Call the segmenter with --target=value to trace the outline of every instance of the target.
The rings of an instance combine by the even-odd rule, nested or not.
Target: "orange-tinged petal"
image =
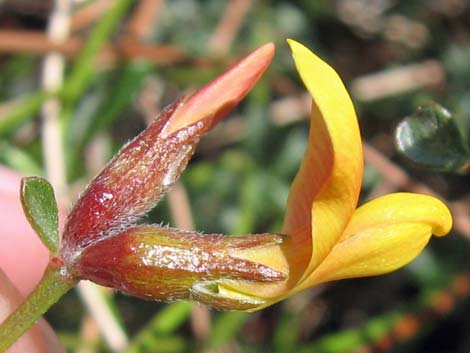
[[[431,196],[407,193],[397,193],[384,196],[371,201],[357,209],[340,242],[332,250],[322,263],[312,274],[308,281],[309,286],[324,282],[347,278],[378,275],[390,272],[404,266],[415,258],[425,246],[433,233],[442,236],[450,231],[452,224],[452,217],[446,206],[439,200]]]
[[[294,180],[289,197],[284,225],[282,233],[287,234],[290,238],[277,248],[269,248],[269,254],[254,253],[249,258],[284,272],[286,259],[289,272],[289,280],[261,285],[245,281],[227,281],[219,286],[228,292],[241,293],[268,300],[262,305],[254,310],[260,309],[307,287],[301,282],[306,279],[328,254],[343,232],[356,206],[361,186],[363,167],[361,139],[356,116],[351,100],[340,78],[332,68],[299,43],[289,40],[296,66],[305,85],[313,97],[310,134],[307,149],[300,169]]]
[[[305,279],[324,259],[341,236],[356,206],[361,186],[363,167],[361,139],[354,107],[341,79],[333,69],[304,46],[292,40],[289,40],[295,63],[301,78],[313,98],[309,143],[300,169],[292,185],[289,197],[283,232],[289,235],[296,235],[291,247],[286,249],[287,258],[298,256],[295,252],[299,244],[307,244],[311,249],[311,257],[306,259],[301,280]]]
[[[169,122],[162,131],[162,136],[166,136],[194,123],[206,117],[211,116],[212,120],[211,125],[216,124],[218,120],[226,114],[238,104],[260,78],[269,65],[274,55],[275,47],[273,43],[267,43],[254,51],[243,59],[229,70],[202,88],[195,94],[188,99],[175,113]]]

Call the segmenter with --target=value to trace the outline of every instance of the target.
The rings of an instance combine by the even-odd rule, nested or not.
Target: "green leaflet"
[[[28,220],[32,227],[38,235],[45,246],[54,254],[57,252],[59,243],[58,218],[58,210],[53,189],[49,182],[45,179],[40,177],[27,177],[22,179],[21,186],[21,200],[24,212]]]

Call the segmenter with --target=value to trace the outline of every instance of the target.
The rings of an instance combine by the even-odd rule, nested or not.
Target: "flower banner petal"
[[[299,257],[294,250],[301,243],[303,247],[308,243],[306,238],[310,238],[311,257],[305,260],[301,281],[306,278],[321,262],[326,257],[341,235],[356,207],[362,179],[363,165],[361,138],[354,107],[341,79],[333,69],[304,46],[292,40],[289,40],[295,64],[302,80],[313,97],[309,143],[300,169],[294,180],[289,197],[283,232],[295,238],[291,243],[286,243],[285,250],[287,258]],[[292,276],[300,269],[291,269]]]
[[[433,233],[442,236],[448,233],[452,225],[452,218],[446,206],[439,200],[431,196],[407,193],[397,193],[384,196],[371,201],[357,209],[340,242],[332,250],[322,263],[314,272],[307,282],[309,286],[324,282],[346,278],[370,276],[384,274],[400,268],[413,260],[421,251],[425,247]]]

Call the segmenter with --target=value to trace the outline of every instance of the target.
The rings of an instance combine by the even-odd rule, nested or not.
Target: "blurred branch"
[[[242,24],[245,17],[252,5],[252,0],[233,0],[226,3],[226,6],[224,12],[219,21],[216,28],[209,41],[209,51],[217,55],[227,54],[231,45],[237,34]]]
[[[189,230],[194,229],[194,226],[192,214],[186,190],[181,181],[177,181],[174,185],[171,190],[168,194],[168,198],[169,206],[173,221],[175,227]]]
[[[83,344],[79,345],[79,346],[75,353],[92,353],[96,352],[100,337],[98,328],[95,320],[91,316],[87,315],[82,319],[82,321],[79,335]]]
[[[114,63],[121,59],[132,59],[139,58],[146,59],[155,64],[164,65],[182,63],[203,64],[207,61],[203,59],[191,58],[179,49],[173,46],[148,44],[140,43],[125,39],[122,39],[113,44],[109,43],[105,44],[97,55],[97,59],[98,63],[109,65]],[[15,53],[23,53],[41,55],[53,50],[61,53],[70,58],[75,58],[82,48],[85,42],[82,37],[76,36],[68,38],[66,42],[60,44],[52,42],[45,34],[39,32],[16,30],[0,30],[0,53],[14,54]]]
[[[164,4],[164,0],[140,0],[132,14],[132,17],[127,21],[126,30],[127,35],[138,40],[143,40],[150,35],[157,17]]]
[[[113,1],[111,0],[93,0],[95,1],[90,1],[74,11],[71,19],[70,28],[70,32],[76,32],[86,28],[92,24],[102,16],[105,12],[111,8]]]
[[[74,37],[68,38],[66,42],[60,43],[54,42],[45,34],[41,32],[18,30],[0,30],[0,53],[15,54],[13,53],[45,54],[51,51],[57,51],[69,57],[77,54],[84,40],[78,37]]]
[[[108,346],[113,352],[122,352],[128,345],[128,339],[126,334],[116,319],[114,314],[107,302],[106,294],[103,289],[91,282],[82,281],[78,284],[77,288],[84,303],[100,331],[103,335]],[[84,320],[88,320],[86,316],[85,316]]]
[[[424,87],[435,87],[441,85],[445,82],[445,72],[440,62],[433,60],[428,60],[423,62],[411,64],[359,77],[352,81],[351,86],[351,92],[356,98],[362,101],[372,101],[400,94]]]
[[[42,150],[44,157],[45,168],[47,177],[53,186],[58,196],[59,200],[63,202],[66,194],[66,177],[65,160],[63,144],[63,135],[61,131],[60,122],[61,103],[55,94],[62,88],[65,60],[62,54],[53,50],[46,54],[43,62],[41,84],[44,91],[49,94],[42,107],[42,122],[41,126],[42,140]],[[70,0],[57,0],[52,13],[51,13],[47,30],[47,37],[54,44],[59,45],[65,42],[69,34],[69,27],[71,4]]]

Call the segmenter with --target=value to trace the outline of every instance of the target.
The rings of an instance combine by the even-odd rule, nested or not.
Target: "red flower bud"
[[[195,299],[220,309],[226,308],[229,300],[231,309],[238,308],[249,308],[250,303],[241,301],[235,306],[236,300],[220,298],[211,294],[210,288],[222,281],[239,280],[266,282],[284,280],[286,275],[267,266],[238,257],[245,249],[255,249],[280,244],[283,240],[283,236],[272,234],[264,234],[239,237],[228,237],[221,235],[207,235],[170,228],[163,228],[151,225],[131,228],[115,236],[101,240],[86,248],[79,257],[73,268],[79,278],[91,280],[102,285],[112,287],[130,295],[153,300]]]
[[[165,109],[140,135],[123,147],[120,151],[91,183],[74,206],[68,218],[62,238],[61,256],[69,263],[73,263],[74,259],[83,249],[99,239],[112,236],[131,226],[138,218],[150,210],[177,179],[190,159],[201,136],[205,133],[242,99],[256,82],[270,63],[274,53],[274,46],[270,43],[261,47],[249,55],[231,69],[188,98],[179,100]]]

